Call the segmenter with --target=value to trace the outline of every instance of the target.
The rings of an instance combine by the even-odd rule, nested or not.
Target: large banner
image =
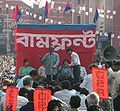
[[[86,66],[85,67],[89,72],[88,65],[89,65],[93,62],[94,58],[94,54],[96,50],[95,44],[96,46],[95,33],[95,25],[63,25],[59,24],[49,25],[29,25],[31,24],[22,25],[18,24],[16,31],[15,41],[15,45],[17,65],[17,72],[19,68],[19,67],[23,65],[23,60],[27,58],[30,59],[30,65],[38,69],[42,64],[40,62],[40,57],[44,56],[49,50],[48,50],[50,45],[52,45],[55,47],[55,51],[59,53],[61,62],[60,62],[61,64],[63,60],[66,59],[70,60],[70,56],[66,53],[66,48],[70,47],[78,53],[81,59],[82,66]]]
[[[106,69],[98,68],[92,68],[92,72],[93,82],[93,91],[98,93],[101,99],[108,99],[108,71]]]

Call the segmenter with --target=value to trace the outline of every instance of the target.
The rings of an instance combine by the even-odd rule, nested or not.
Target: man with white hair
[[[114,63],[112,67],[114,72],[110,75],[109,76],[108,80],[109,78],[109,94],[111,94],[111,97],[114,99],[116,97],[117,93],[116,92],[116,88],[120,83],[120,61],[118,61]]]
[[[92,83],[93,82],[92,77],[92,67],[97,67],[97,65],[96,64],[92,64],[89,66],[90,70],[90,74],[86,75],[83,81],[80,86],[81,88],[85,88],[90,92],[94,91],[93,90]]]

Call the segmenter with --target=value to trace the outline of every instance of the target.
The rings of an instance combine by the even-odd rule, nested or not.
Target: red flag
[[[20,11],[18,5],[16,5],[16,8],[13,15],[13,19],[15,19],[16,21],[20,21],[19,20],[22,15],[21,10]]]
[[[71,9],[72,9],[70,3],[71,2],[67,2],[66,7],[65,5],[65,10],[63,10],[67,13],[70,13]]]
[[[9,108],[7,109],[11,108],[13,110],[11,111],[16,111],[17,103],[18,89],[18,88],[10,86],[10,87],[7,88],[6,95],[6,108]]]
[[[98,68],[94,68],[93,66],[92,70],[93,84],[93,91],[99,94],[100,98],[103,99],[108,99],[108,71],[106,69]]]
[[[49,14],[48,1],[46,1],[44,13],[44,17],[45,19],[48,18]]]
[[[48,102],[51,100],[51,91],[47,89],[43,89],[40,88],[36,89],[35,88],[34,95],[34,111],[47,111]]]

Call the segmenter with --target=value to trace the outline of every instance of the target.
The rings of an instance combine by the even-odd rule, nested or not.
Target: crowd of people
[[[54,52],[54,47],[50,45],[49,52],[42,57],[41,56],[40,61],[45,65],[41,67],[38,70],[30,66],[29,61],[30,60],[26,58],[23,62],[23,66],[20,67],[18,76],[13,78],[5,78],[1,79],[0,100],[0,111],[12,111],[10,107],[6,107],[5,103],[6,91],[7,87],[10,86],[15,86],[20,89],[19,90],[16,111],[34,111],[34,90],[37,88],[45,89],[49,89],[51,92],[51,99],[48,104],[47,109],[47,111],[120,111],[120,62],[119,60],[113,61],[105,61],[100,62],[96,61],[89,65],[90,71],[88,74],[86,70],[81,64],[81,59],[79,56],[73,49],[69,48],[65,51],[71,56],[71,64],[67,59],[63,60],[62,65],[59,67],[60,58],[58,53]],[[108,90],[109,98],[104,100],[100,98],[99,94],[95,92],[93,92],[92,81],[93,83],[92,76],[92,67],[103,68],[107,70],[108,70]],[[13,68],[15,72],[15,67],[13,67],[9,69],[9,70]],[[12,63],[11,66],[13,65]],[[5,71],[0,71],[3,72]]]

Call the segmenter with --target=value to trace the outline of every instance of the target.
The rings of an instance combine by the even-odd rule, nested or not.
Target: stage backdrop
[[[65,59],[69,59],[70,61],[70,57],[66,52],[66,48],[70,47],[73,48],[74,51],[78,53],[81,59],[82,66],[84,66],[87,70],[88,73],[89,71],[89,70],[88,66],[92,63],[93,63],[94,58],[94,54],[96,50],[95,30],[96,26],[91,24],[92,25],[73,25],[53,24],[48,25],[44,24],[40,25],[34,24],[18,24],[16,29],[15,32],[15,42],[16,60],[16,67],[17,73],[19,68],[19,67],[23,65],[23,60],[27,58],[30,60],[30,65],[38,69],[42,65],[40,62],[40,57],[44,56],[49,50],[48,50],[50,45],[52,45],[55,47],[55,51],[59,53],[61,62],[59,63],[61,64],[64,58]]]

